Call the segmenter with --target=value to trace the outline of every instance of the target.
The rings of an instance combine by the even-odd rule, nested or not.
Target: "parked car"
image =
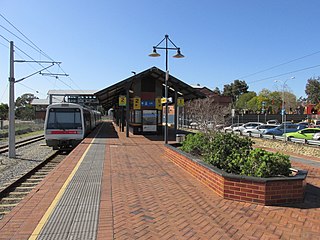
[[[288,133],[295,132],[300,130],[306,128],[305,125],[302,125],[290,123],[285,123],[287,124],[282,124],[275,128],[267,130],[264,134],[268,135],[272,135],[281,136],[284,134],[284,125],[285,127],[285,132]]]
[[[315,133],[313,136],[313,140],[320,140],[320,133]]]
[[[223,128],[224,132],[231,131],[233,131],[234,128],[238,127],[243,125],[243,123],[235,123],[227,127],[225,127]]]
[[[314,140],[320,140],[320,133],[315,133],[312,138]]]
[[[246,123],[241,126],[234,128],[233,127],[233,131],[239,131],[243,132],[246,129],[252,129],[258,126],[263,124],[264,123],[256,122],[250,122]]]
[[[289,139],[292,138],[299,138],[309,140],[313,139],[313,137],[315,134],[316,133],[320,133],[320,128],[307,128],[294,132],[283,134],[285,136]]]
[[[243,130],[243,133],[251,133],[264,134],[267,130],[275,128],[280,125],[270,124],[264,124],[257,126],[254,128],[250,128]]]
[[[301,125],[305,125],[306,128],[308,128],[312,126],[313,125],[309,123],[304,121],[305,122],[300,122],[297,124]]]
[[[278,120],[269,120],[265,123],[269,124],[274,125],[279,125],[279,124]]]

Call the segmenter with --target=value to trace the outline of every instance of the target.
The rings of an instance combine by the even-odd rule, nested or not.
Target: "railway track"
[[[40,135],[33,137],[19,141],[17,141],[15,147],[17,148],[28,145],[29,144],[39,141],[43,140],[44,139],[44,135]],[[0,154],[3,153],[8,152],[9,147],[7,146],[9,145],[1,145],[0,148]]]
[[[54,153],[41,163],[24,175],[0,191],[0,220],[16,206],[17,206],[20,201],[39,183],[67,156],[66,152],[60,152],[58,151]]]

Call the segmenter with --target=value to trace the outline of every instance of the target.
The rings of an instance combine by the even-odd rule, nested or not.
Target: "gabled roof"
[[[93,94],[97,91],[95,90],[49,90],[48,93],[48,95],[95,95]]]
[[[160,81],[164,84],[165,82],[165,72],[160,69],[156,67],[151,68],[146,70],[140,73],[130,77],[117,83],[95,93],[95,94],[99,100],[100,104],[106,108],[111,108],[114,104],[118,102],[118,95],[126,95],[126,91],[127,87],[131,84],[131,82],[137,79],[142,77],[149,76],[156,79]],[[205,96],[204,94],[182,81],[176,78],[169,74],[168,87],[169,87],[168,94],[169,98],[171,95],[173,98],[173,91],[170,90],[170,87],[181,93],[185,100],[186,101],[197,98],[204,98]]]

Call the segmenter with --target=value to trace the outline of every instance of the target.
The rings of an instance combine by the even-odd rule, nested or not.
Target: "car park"
[[[281,136],[285,133],[283,132],[289,133],[298,131],[302,129],[306,128],[305,125],[302,125],[290,123],[285,123],[287,124],[282,124],[278,126],[275,128],[267,130],[264,134],[268,135],[272,135]]]
[[[307,128],[294,132],[284,134],[284,136],[288,138],[288,139],[293,138],[297,138],[309,140],[312,140],[314,135],[317,133],[320,133],[320,128]]]
[[[250,128],[243,130],[242,134],[243,133],[249,133],[264,134],[267,130],[275,128],[280,125],[270,124],[261,124],[263,125],[259,125],[254,128]]]

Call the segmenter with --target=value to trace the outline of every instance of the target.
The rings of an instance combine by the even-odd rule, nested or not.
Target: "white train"
[[[87,134],[88,134],[99,124],[101,120],[101,116],[100,112],[86,108],[80,105],[71,103],[61,103],[57,104],[52,104],[47,107],[44,129],[44,133],[47,145],[51,147],[56,150],[59,149],[71,149],[83,140]]]

